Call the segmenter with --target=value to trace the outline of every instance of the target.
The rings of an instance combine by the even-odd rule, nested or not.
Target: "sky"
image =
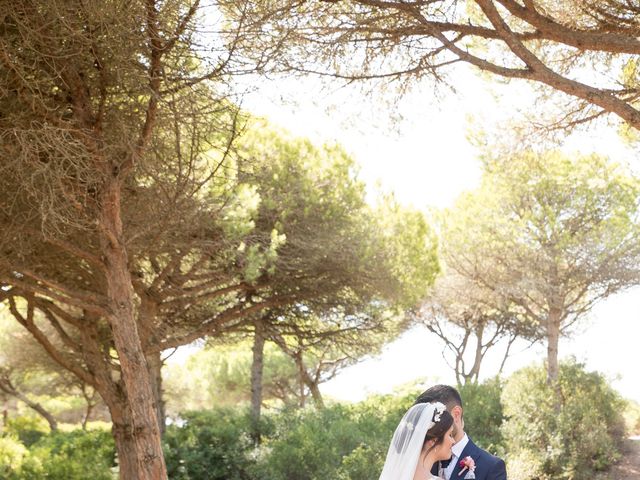
[[[460,193],[477,185],[481,171],[478,153],[467,138],[470,126],[508,133],[507,123],[512,116],[530,115],[535,98],[525,82],[495,84],[481,78],[467,68],[460,67],[452,71],[449,78],[456,91],[440,87],[436,93],[433,85],[427,82],[417,85],[398,102],[392,93],[365,92],[353,87],[336,87],[322,89],[316,79],[291,79],[253,83],[254,90],[244,98],[243,108],[256,115],[263,116],[294,134],[308,137],[317,142],[338,142],[353,156],[360,166],[359,177],[367,183],[370,196],[381,190],[394,192],[398,201],[421,209],[450,207]],[[640,287],[610,298],[595,307],[590,316],[576,327],[571,337],[560,339],[560,358],[574,356],[590,369],[602,372],[623,396],[640,402],[640,391],[636,363],[640,334]],[[454,373],[442,356],[443,347],[438,338],[417,326],[386,347],[381,354],[346,369],[334,379],[320,387],[324,395],[343,401],[358,401],[373,393],[388,393],[408,382],[419,382],[427,386],[436,382],[455,383]],[[602,126],[596,130],[571,136],[563,147],[566,151],[596,152],[633,164],[634,153],[620,142],[615,129]],[[546,347],[541,345],[530,347],[517,343],[505,367],[505,375],[545,358]],[[505,347],[499,344],[482,365],[481,379],[494,375],[498,370]]]

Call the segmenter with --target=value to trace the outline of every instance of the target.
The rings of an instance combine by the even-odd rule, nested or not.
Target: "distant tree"
[[[383,311],[416,305],[431,285],[438,269],[435,239],[422,214],[401,209],[391,198],[375,209],[364,202],[364,185],[357,178],[356,164],[339,147],[330,145],[317,147],[305,140],[292,138],[285,133],[275,131],[260,121],[239,141],[239,155],[249,161],[238,179],[256,198],[255,226],[245,243],[248,252],[262,235],[264,244],[276,232],[283,237],[272,266],[262,277],[265,286],[256,288],[253,295],[260,298],[290,298],[290,302],[265,308],[248,327],[254,338],[253,399],[252,405],[255,418],[259,417],[261,350],[266,341],[274,341],[294,360],[300,379],[300,399],[303,403],[308,388],[316,403],[322,405],[318,384],[336,374],[339,369],[357,360],[365,350],[374,351],[383,343],[384,331],[389,335],[392,316]],[[313,367],[304,357],[310,353],[318,360]],[[333,352],[329,357],[327,347]]]
[[[326,311],[320,318],[315,311],[307,309],[303,304],[297,312],[295,307],[287,312],[280,312],[278,318],[268,324],[267,329],[268,338],[278,346],[289,358],[295,367],[298,388],[297,397],[299,406],[304,406],[309,396],[317,408],[324,408],[324,401],[319,388],[321,384],[330,380],[346,367],[352,365],[368,355],[375,354],[390,339],[395,337],[399,327],[393,323],[398,321],[390,311],[368,312],[364,311],[348,313],[338,306],[332,312]]]
[[[548,382],[554,383],[558,377],[558,340],[577,321],[585,317],[598,301],[639,282],[640,228],[638,209],[640,197],[640,182],[623,167],[596,155],[569,157],[554,151],[544,153],[525,152],[508,158],[488,158],[481,186],[478,190],[462,195],[447,216],[447,248],[460,253],[448,259],[449,265],[463,276],[517,307],[518,314],[544,335],[547,345]]]
[[[0,307],[0,393],[22,402],[46,420],[53,432],[58,429],[59,416],[64,413],[66,418],[76,418],[85,428],[94,410],[101,402],[97,393],[92,387],[81,382],[77,377],[54,361],[34,338],[7,315],[5,310]],[[81,417],[77,412],[78,408],[73,406],[50,409],[47,404],[54,400],[62,405],[68,397],[82,397],[86,401]],[[49,336],[54,336],[52,331]]]
[[[447,352],[453,356],[452,367],[459,385],[472,383],[477,384],[482,363],[488,351],[496,346],[501,340],[505,340],[507,344],[497,375],[501,373],[510,354],[512,346],[517,339],[524,339],[533,342],[542,339],[539,329],[528,321],[509,300],[497,295],[490,289],[480,285],[474,278],[469,278],[445,267],[445,274],[437,279],[433,289],[417,316],[417,321],[441,339],[445,345],[444,356]],[[446,237],[441,240],[442,256],[460,255],[464,256],[466,252],[451,252]]]
[[[176,364],[170,363],[163,369],[166,385],[166,394],[170,417],[175,418],[185,411],[230,406],[249,405],[251,400],[251,369],[253,358],[250,339],[225,337],[211,341],[206,345],[190,354],[184,363]],[[262,402],[267,405],[285,405],[296,404],[297,378],[293,362],[272,343],[265,344],[263,360],[264,364],[262,390]]]

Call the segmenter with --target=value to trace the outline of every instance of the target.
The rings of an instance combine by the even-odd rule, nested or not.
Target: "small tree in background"
[[[303,404],[308,391],[318,407],[323,403],[318,385],[364,355],[375,351],[397,331],[402,309],[412,307],[426,294],[438,269],[434,238],[422,214],[402,209],[389,197],[374,209],[364,203],[364,184],[358,180],[355,164],[340,147],[326,145],[318,147],[303,139],[295,139],[269,128],[260,120],[239,142],[239,155],[249,161],[239,177],[240,185],[255,195],[257,205],[253,219],[256,227],[243,244],[249,252],[262,237],[264,242],[276,232],[283,237],[271,268],[262,277],[265,287],[256,289],[255,295],[290,299],[287,304],[266,308],[250,325],[254,340],[254,364],[252,368],[252,408],[255,418],[259,418],[262,351],[265,341],[273,341],[294,361],[299,379],[299,399]]]
[[[541,338],[539,330],[525,319],[509,300],[502,298],[487,288],[482,286],[473,279],[460,274],[453,269],[447,270],[445,265],[445,274],[437,279],[433,290],[421,308],[416,320],[441,339],[445,345],[444,356],[448,351],[453,357],[452,367],[455,373],[457,385],[477,384],[482,363],[488,351],[503,339],[508,341],[498,373],[500,375],[509,356],[513,343],[518,339],[525,339],[534,342]],[[464,256],[468,253],[452,251],[453,245],[448,242],[445,234],[441,240],[441,251],[444,258]]]
[[[85,430],[91,417],[97,412],[100,418],[104,417],[104,405],[95,389],[56,363],[33,337],[13,321],[7,313],[0,306],[0,393],[23,403],[46,420],[52,431],[57,430],[58,421],[80,423]],[[51,338],[55,337],[55,332],[48,332]]]
[[[545,338],[547,345],[547,379],[552,384],[558,379],[558,344],[560,336],[575,323],[586,316],[597,302],[638,283],[640,268],[640,224],[638,214],[640,182],[621,166],[596,155],[568,157],[558,152],[537,153],[525,152],[508,158],[488,158],[481,187],[476,191],[462,195],[447,217],[446,224],[448,246],[461,254],[447,259],[453,269],[517,308],[518,315]]]

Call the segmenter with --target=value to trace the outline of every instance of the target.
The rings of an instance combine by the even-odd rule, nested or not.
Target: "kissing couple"
[[[455,388],[445,385],[437,385],[428,389],[419,396],[412,407],[406,413],[395,430],[379,480],[507,480],[505,462],[475,445],[464,430],[463,404],[459,393]]]

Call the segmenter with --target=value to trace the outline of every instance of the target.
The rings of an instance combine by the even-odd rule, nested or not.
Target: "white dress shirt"
[[[463,437],[456,443],[452,447],[452,455],[451,460],[448,466],[444,471],[445,479],[450,480],[451,475],[460,457],[469,440],[469,438],[465,432]]]

